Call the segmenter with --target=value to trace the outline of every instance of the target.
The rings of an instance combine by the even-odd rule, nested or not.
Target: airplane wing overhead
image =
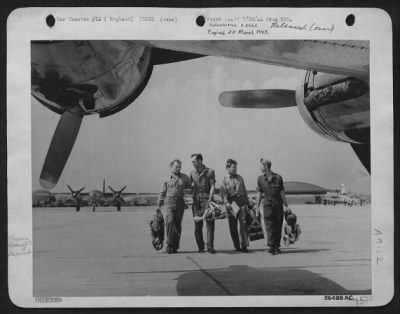
[[[217,40],[209,41],[198,40],[162,41],[131,41],[131,43],[138,45],[184,52],[200,55],[219,56],[240,59],[274,65],[283,66],[307,70],[311,69],[322,72],[338,74],[343,74],[358,77],[368,77],[369,73],[369,42],[356,40],[352,41],[308,40]]]

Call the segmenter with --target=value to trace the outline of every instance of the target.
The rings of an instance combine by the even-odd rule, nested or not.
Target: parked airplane
[[[124,190],[125,190],[127,186],[126,185],[120,190],[114,190],[112,187],[108,186],[108,188],[112,191],[113,195],[113,198],[111,202],[116,206],[118,211],[122,210],[121,209],[121,204],[124,204],[125,202],[121,195]]]
[[[86,187],[84,187],[80,189],[75,191],[67,184],[67,186],[70,191],[72,195],[72,197],[75,201],[76,205],[76,211],[79,212],[80,210],[82,198],[81,193],[85,188]]]
[[[321,200],[322,204],[326,205],[330,205],[343,204],[351,206],[354,205],[359,205],[360,203],[360,199],[352,197],[346,195],[334,194],[329,194],[327,195],[322,197]]]
[[[103,191],[97,190],[93,190],[88,193],[80,193],[86,188],[82,188],[78,190],[73,190],[68,184],[67,186],[71,193],[72,197],[75,201],[77,207],[77,211],[79,211],[80,205],[83,199],[92,206],[93,213],[98,205],[102,206],[111,205],[115,206],[119,212],[121,209],[121,205],[126,203],[121,193],[128,187],[126,186],[119,190],[115,190],[110,186],[107,187],[113,192],[111,193],[106,193],[105,188],[105,180],[103,180]],[[63,194],[62,192],[58,194]]]
[[[350,206],[355,205],[361,205],[362,201],[361,198],[354,196],[348,194],[345,188],[344,184],[342,184],[340,190],[338,190],[334,192],[329,192],[325,195],[321,197],[321,203],[325,205],[331,205],[342,204]]]
[[[281,90],[273,89],[263,90],[225,91],[220,94],[219,101],[223,106],[235,108],[277,108],[297,106],[301,116],[309,127],[319,134],[332,140],[349,143],[366,169],[370,172],[370,114],[369,79],[369,42],[350,40],[273,40],[153,41],[120,41],[116,40],[102,41],[66,41],[32,41],[31,50],[32,96],[49,109],[61,115],[47,153],[40,177],[40,185],[49,190],[56,185],[73,148],[83,117],[90,114],[98,114],[102,118],[113,114],[123,109],[134,101],[146,86],[152,72],[153,66],[207,56],[220,56],[306,70],[296,90]]]
[[[32,206],[35,207],[39,207],[48,206],[56,202],[56,198],[55,197],[52,193],[47,190],[36,190],[32,192]]]
[[[73,190],[67,183],[67,186],[71,193],[73,198],[76,199],[81,198],[81,192],[86,188],[84,187],[78,190]]]

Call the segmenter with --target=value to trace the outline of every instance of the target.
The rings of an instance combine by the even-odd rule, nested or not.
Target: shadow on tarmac
[[[240,254],[244,254],[243,252],[234,250],[235,249],[226,249],[222,250],[216,249],[216,251],[217,253],[233,255]],[[264,252],[267,250],[265,249],[249,249],[247,253],[245,254],[249,254],[257,252]],[[198,253],[198,251],[188,251],[184,250],[186,251],[180,251],[177,253],[191,254]],[[206,249],[205,252],[200,254],[209,254]]]
[[[286,249],[282,249],[281,253],[279,254],[286,254],[303,253],[315,253],[325,251],[331,251],[328,249],[289,249],[291,250]]]
[[[328,249],[304,249],[286,248],[282,248],[281,253],[279,254],[304,253],[316,253],[324,251],[331,251]],[[217,250],[216,249],[217,253],[232,255],[240,254],[244,254],[243,252],[234,250],[235,249],[227,249],[229,250],[224,249],[226,250]],[[249,254],[257,252],[265,252],[268,250],[264,248],[262,249],[248,249],[248,252],[245,254]],[[177,253],[192,254],[198,253],[198,251],[180,251]],[[206,250],[205,252],[201,254],[209,254]]]
[[[233,265],[228,268],[211,269],[189,272],[182,274],[178,277],[176,287],[178,295],[185,296],[237,295],[325,295],[330,294],[334,295],[367,294],[371,294],[371,290],[355,291],[350,291],[330,280],[310,271],[301,269],[254,268],[246,265]]]

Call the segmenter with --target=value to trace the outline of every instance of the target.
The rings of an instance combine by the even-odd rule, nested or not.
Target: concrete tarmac
[[[153,248],[148,224],[154,211],[154,207],[123,207],[120,213],[114,207],[98,208],[94,214],[89,206],[76,213],[74,208],[33,208],[33,286],[34,296],[152,296],[165,296],[282,295],[371,294],[371,205],[347,207],[342,205],[331,206],[315,205],[292,205],[291,209],[297,214],[302,230],[300,241],[288,247],[282,246],[282,253],[274,256],[266,252],[266,240],[251,241],[248,253],[235,252],[230,238],[227,219],[216,221],[215,246],[217,254],[199,253],[194,239],[194,226],[191,210],[185,210],[179,254],[165,254],[165,248],[158,252]]]

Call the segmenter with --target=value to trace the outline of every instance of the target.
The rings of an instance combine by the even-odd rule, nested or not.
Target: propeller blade
[[[238,108],[253,108],[262,109],[283,108],[296,106],[295,90],[269,89],[263,90],[248,90],[232,91],[222,92],[219,97],[219,101],[221,105],[225,107]]]
[[[47,153],[47,155],[40,176],[40,184],[43,188],[50,189],[56,185],[68,159],[73,147],[79,131],[83,116],[74,115],[66,110],[61,116],[55,131]]]
[[[80,193],[86,188],[84,187],[82,188],[77,192]]]
[[[67,184],[67,186],[71,193],[73,193],[74,192],[72,188]]]
[[[126,185],[120,190],[120,194],[121,193],[125,190],[127,186]]]
[[[112,187],[108,185],[108,187],[113,193],[117,193],[116,192]]]

